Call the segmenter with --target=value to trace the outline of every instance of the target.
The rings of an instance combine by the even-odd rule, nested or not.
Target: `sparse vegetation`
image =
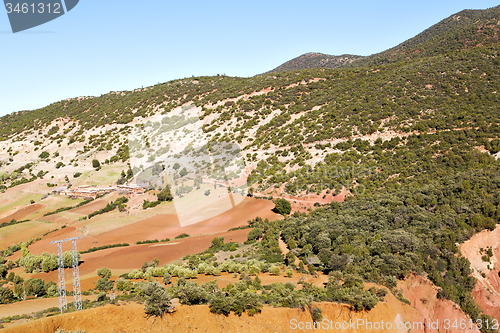
[[[83,251],[79,252],[82,254],[95,252],[101,250],[112,248],[121,247],[125,247],[130,245],[127,243],[118,243],[120,244],[116,244],[104,245],[102,246],[89,248],[88,250]]]
[[[125,208],[128,201],[128,198],[124,197],[119,198],[113,202],[109,203],[103,208],[88,215],[88,219],[90,219],[95,216],[97,215],[104,214],[108,212],[112,211],[118,207],[119,211],[123,211]]]

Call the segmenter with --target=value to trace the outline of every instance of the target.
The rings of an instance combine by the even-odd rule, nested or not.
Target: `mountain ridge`
[[[286,62],[267,73],[293,70],[316,68],[343,68],[354,67],[377,66],[393,62],[437,55],[464,48],[468,48],[490,42],[498,42],[498,32],[500,24],[500,6],[479,10],[463,10],[435,24],[422,32],[390,49],[367,56],[361,56],[346,54],[338,56],[319,53],[306,53]]]
[[[267,73],[305,69],[316,68],[339,68],[353,62],[362,57],[362,56],[347,54],[337,56],[314,52],[309,52],[311,53],[306,53],[288,61],[270,71],[266,72]]]

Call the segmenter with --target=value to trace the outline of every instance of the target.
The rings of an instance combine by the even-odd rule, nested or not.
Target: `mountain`
[[[483,10],[464,10],[449,17],[432,26],[416,36],[388,50],[366,57],[362,58],[357,61],[350,64],[350,66],[364,66],[369,65],[374,66],[397,61],[421,58],[444,54],[459,50],[473,48],[481,45],[485,46],[497,44],[499,40],[498,32],[500,28],[500,5],[492,8]]]
[[[315,68],[335,68],[375,66],[398,61],[427,57],[443,54],[462,49],[471,48],[482,45],[491,45],[497,43],[499,39],[500,19],[500,5],[489,9],[481,10],[464,10],[449,17],[432,26],[416,36],[392,48],[379,53],[368,56],[346,55],[336,56],[319,53],[306,53],[285,63],[268,72],[276,72]]]
[[[336,56],[319,53],[307,53],[288,61],[272,70],[268,73],[296,70],[315,68],[336,68],[343,67],[363,57],[354,55],[344,55]]]

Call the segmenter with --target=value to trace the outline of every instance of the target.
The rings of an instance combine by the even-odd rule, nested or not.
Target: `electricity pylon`
[[[68,241],[72,241],[72,253],[73,287],[73,291],[74,305],[76,310],[82,310],[82,304],[80,282],[78,263],[78,255],[76,243],[76,239],[80,239],[83,237],[75,237],[51,242],[49,243],[56,243],[57,247],[58,263],[58,283],[59,303],[59,307],[62,314],[67,309],[66,292],[64,271],[64,267],[62,247],[62,242]]]

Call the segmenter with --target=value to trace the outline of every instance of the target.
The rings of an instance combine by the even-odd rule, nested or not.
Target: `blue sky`
[[[443,19],[463,9],[483,9],[498,6],[500,2],[486,0],[422,1],[299,1],[205,1],[184,0],[116,1],[80,0],[79,4],[70,12],[55,20],[27,31],[12,34],[6,12],[0,16],[0,38],[2,45],[0,56],[1,79],[0,84],[0,116],[15,111],[35,109],[63,99],[80,96],[100,95],[111,91],[128,90],[184,77],[222,74],[246,77],[264,72],[306,52],[319,52],[336,55],[348,53],[368,55],[382,51],[403,42]]]

